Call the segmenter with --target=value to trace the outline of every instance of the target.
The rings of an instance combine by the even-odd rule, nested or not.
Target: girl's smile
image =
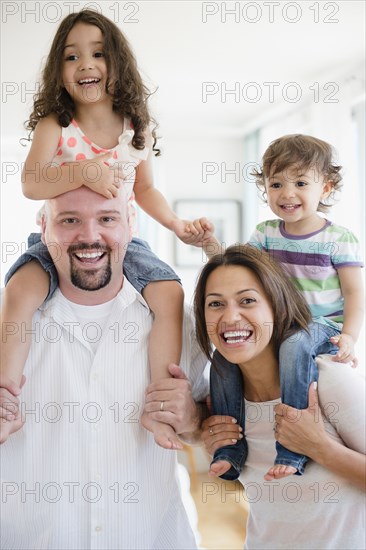
[[[107,69],[104,50],[104,39],[101,30],[96,26],[83,23],[78,23],[72,28],[67,37],[64,51],[63,74],[63,82],[66,89],[76,103],[85,103],[98,101],[106,97]]]

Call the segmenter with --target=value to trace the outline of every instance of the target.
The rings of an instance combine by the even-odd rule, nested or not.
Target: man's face
[[[121,287],[123,278],[122,263],[130,238],[130,234],[127,221],[127,207],[123,195],[112,199],[108,199],[84,187],[66,193],[48,201],[46,208],[46,215],[42,225],[42,239],[47,246],[58,272],[60,289],[67,298],[77,302],[100,303],[113,298]],[[90,291],[87,296],[79,291]]]

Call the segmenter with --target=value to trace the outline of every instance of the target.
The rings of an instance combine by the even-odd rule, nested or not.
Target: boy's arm
[[[56,197],[61,194],[78,188],[84,185],[108,198],[116,196],[122,174],[110,169],[105,163],[113,155],[109,152],[94,158],[75,162],[66,163],[61,166],[52,166],[51,164],[55,156],[61,135],[61,129],[55,117],[51,115],[40,120],[35,129],[30,150],[24,165],[22,173],[22,186],[23,194],[28,198],[36,200],[44,200]]]
[[[338,269],[338,274],[340,281],[342,294],[344,299],[344,321],[341,335],[332,339],[332,342],[336,344],[339,348],[338,355],[334,356],[334,360],[343,362],[356,361],[354,349],[354,344],[357,340],[362,326],[364,314],[364,295],[361,271],[361,267],[343,267]]]

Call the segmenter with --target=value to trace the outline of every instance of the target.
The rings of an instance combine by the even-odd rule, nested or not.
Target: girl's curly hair
[[[35,95],[33,108],[29,120],[25,123],[30,136],[40,119],[52,114],[56,115],[59,123],[62,127],[66,127],[70,124],[75,112],[75,106],[71,97],[64,87],[62,79],[62,70],[64,59],[64,49],[67,37],[72,28],[79,23],[94,25],[100,29],[104,38],[104,50],[108,74],[108,78],[105,91],[113,97],[113,110],[131,119],[135,133],[131,144],[137,149],[142,150],[145,145],[144,131],[152,121],[154,125],[152,132],[154,141],[153,148],[157,157],[161,151],[155,147],[157,139],[156,132],[157,125],[154,119],[150,116],[147,105],[147,101],[151,94],[143,82],[138,70],[136,60],[128,41],[116,25],[106,17],[90,9],[71,14],[64,18],[59,27],[53,40],[51,47],[42,75],[42,79],[39,90]]]
[[[333,163],[334,152],[332,146],[326,142],[312,136],[297,134],[283,136],[271,142],[264,154],[262,160],[262,168],[258,170],[254,169],[252,173],[256,180],[256,186],[261,192],[264,203],[266,201],[265,179],[278,173],[295,168],[299,170],[307,170],[315,167],[325,178],[333,184],[331,194],[326,198],[325,202],[320,201],[318,207],[318,211],[323,212],[327,212],[332,205],[331,201],[334,197],[335,192],[340,190],[342,177],[340,173],[342,167]]]

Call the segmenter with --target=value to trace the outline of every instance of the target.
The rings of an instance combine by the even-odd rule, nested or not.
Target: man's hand
[[[10,434],[20,429],[24,423],[21,417],[19,409],[19,400],[17,396],[20,394],[21,389],[25,382],[25,377],[23,374],[20,386],[18,386],[10,379],[3,376],[1,378],[0,397],[0,444],[4,443]]]
[[[191,385],[187,378],[180,367],[174,364],[169,364],[169,371],[172,377],[150,384],[146,391],[146,399],[145,410],[153,420],[169,424],[175,431],[179,435],[194,433],[198,430],[201,419],[197,405],[192,398]]]
[[[309,388],[308,408],[303,410],[299,410],[284,404],[278,404],[275,408],[275,437],[277,441],[290,450],[297,453],[306,455],[315,460],[317,455],[322,451],[323,446],[327,444],[327,436],[318,402],[318,397],[316,383],[312,383]]]

